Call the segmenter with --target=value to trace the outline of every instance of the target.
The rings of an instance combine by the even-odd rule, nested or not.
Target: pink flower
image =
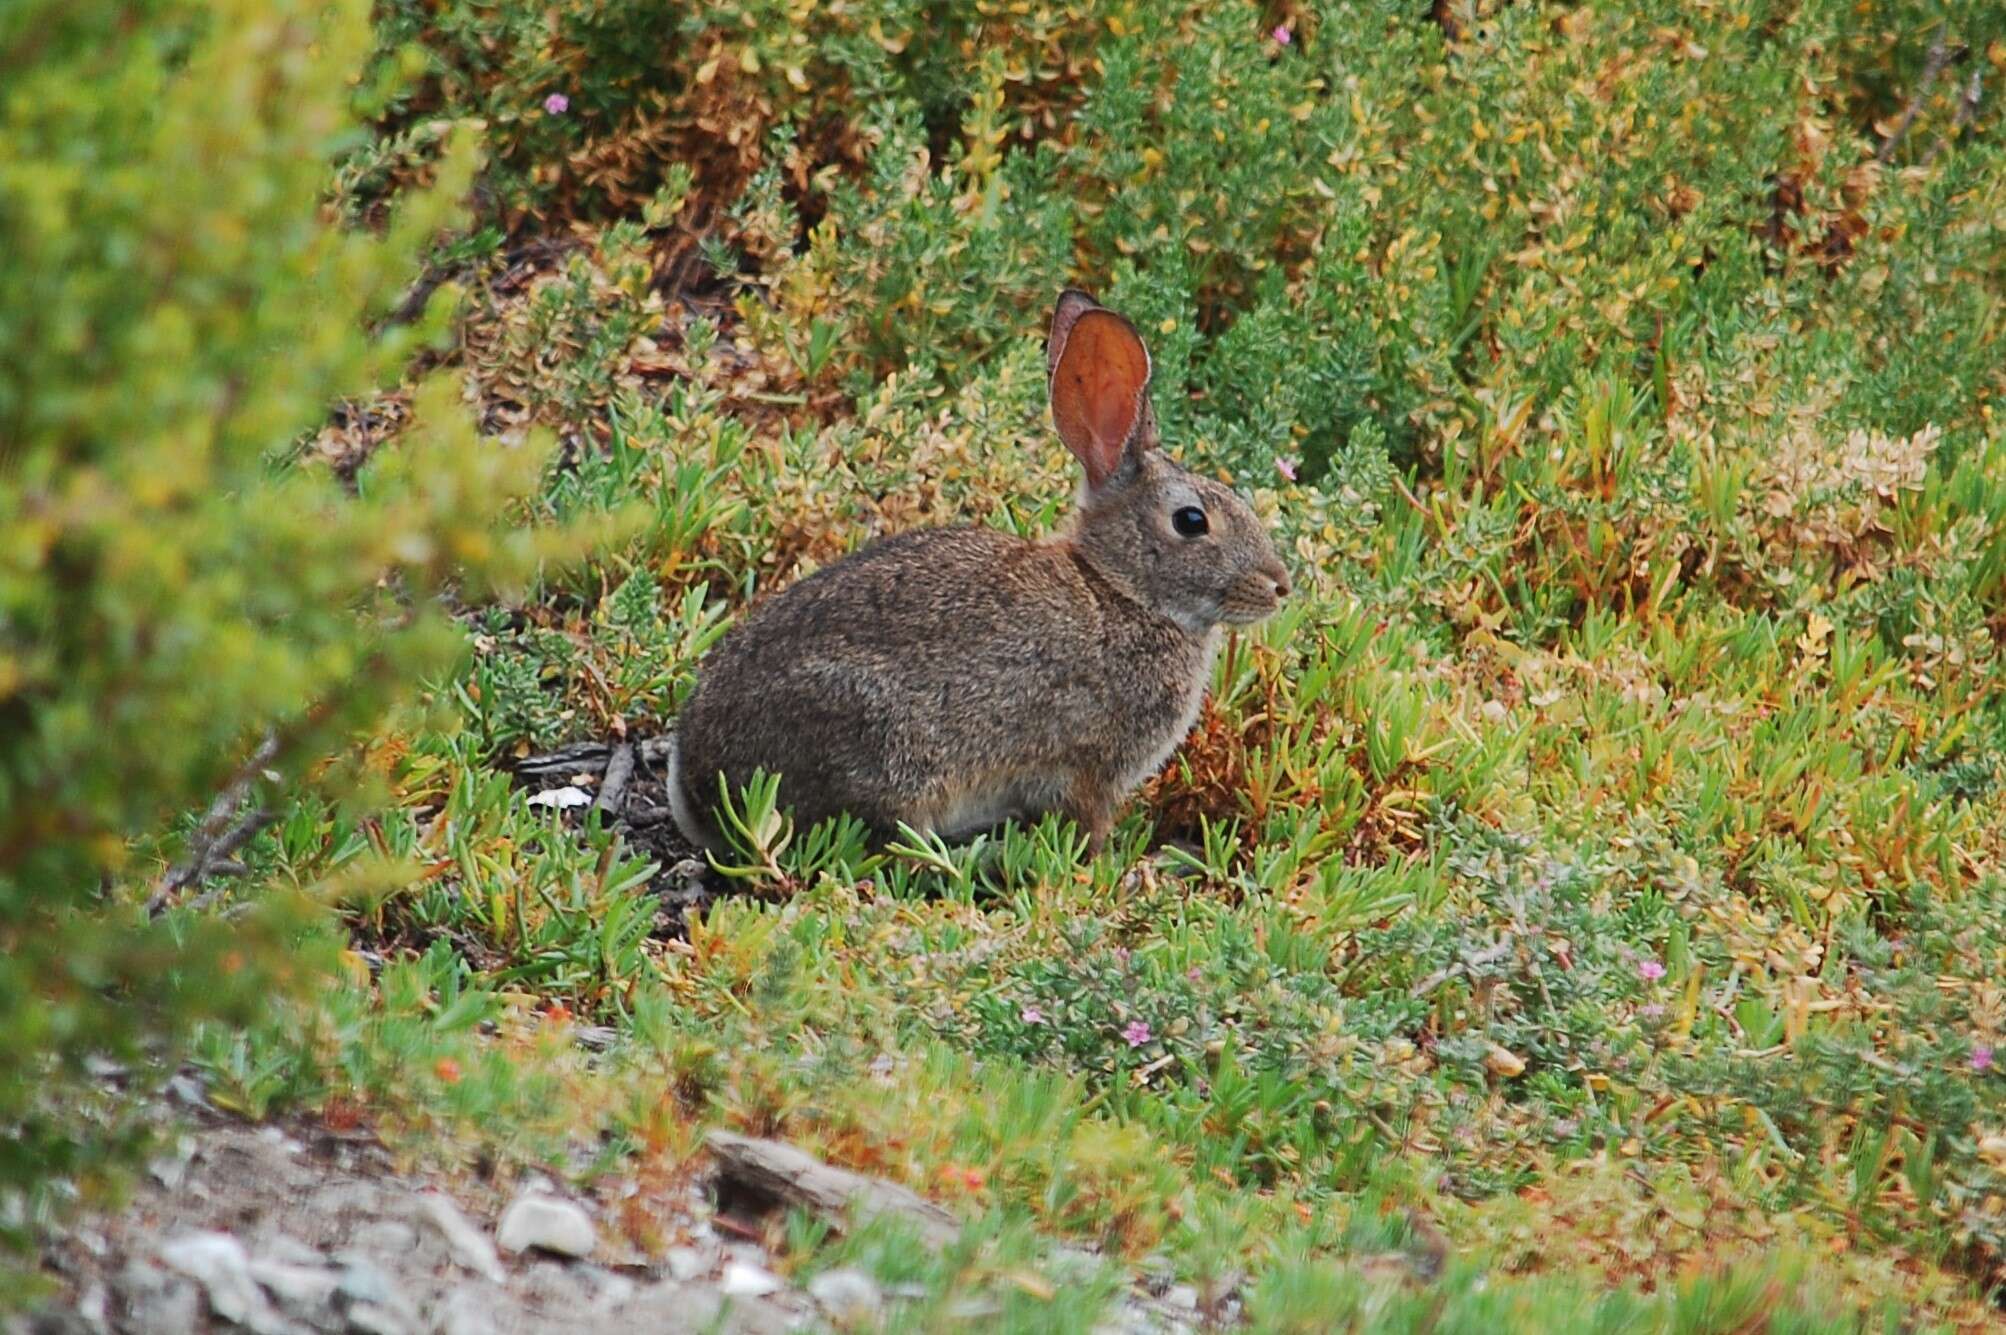
[[[1982,1073],[1990,1070],[1994,1063],[1994,1050],[1991,1045],[1981,1044],[1974,1047],[1970,1059],[1971,1068],[1975,1072]]]
[[[553,116],[564,115],[569,109],[569,99],[564,93],[555,92],[546,97],[542,105],[545,112]]]
[[[1140,1020],[1130,1021],[1121,1034],[1131,1048],[1138,1048],[1149,1042],[1151,1037],[1151,1030],[1148,1024]]]
[[[1196,966],[1192,966],[1187,971],[1187,978],[1193,982],[1201,981],[1202,975],[1200,968]]]
[[[1020,1020],[1027,1025],[1035,1025],[1044,1023],[1046,1017],[1040,1008],[1035,1005],[1025,1005],[1020,1012]]]
[[[1654,959],[1646,959],[1638,965],[1639,976],[1646,981],[1655,981],[1664,977],[1666,973],[1666,968],[1662,963]]]
[[[1274,41],[1283,46],[1291,45],[1292,39],[1292,33],[1286,25],[1279,25],[1270,33]]]
[[[1295,461],[1286,457],[1277,457],[1276,462],[1276,470],[1282,477],[1291,482],[1298,481],[1297,465]]]

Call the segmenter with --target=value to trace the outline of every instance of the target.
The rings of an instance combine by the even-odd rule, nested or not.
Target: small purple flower
[[[1284,47],[1292,43],[1292,33],[1286,25],[1278,25],[1271,33],[1273,40]]]
[[[1112,953],[1117,963],[1125,966],[1130,962],[1131,953],[1128,948],[1117,946]]]
[[[1151,1040],[1151,1028],[1145,1021],[1135,1020],[1129,1023],[1122,1032],[1123,1037],[1131,1048],[1139,1048]]]
[[[1655,981],[1663,978],[1667,972],[1664,964],[1654,959],[1646,959],[1638,964],[1638,974],[1644,981]]]
[[[1298,477],[1296,461],[1284,456],[1276,458],[1276,468],[1278,473],[1289,482],[1296,482]]]
[[[568,110],[570,104],[567,96],[560,92],[552,92],[544,101],[542,105],[545,112],[550,115],[557,116],[565,114]]]
[[[1988,1044],[1981,1044],[1974,1047],[1970,1059],[1970,1065],[1973,1072],[1984,1073],[1992,1069],[1994,1062],[1994,1048]]]
[[[1187,970],[1187,977],[1189,981],[1196,982],[1200,981],[1202,977],[1202,973],[1199,967],[1194,965]]]
[[[1046,1018],[1041,1009],[1035,1005],[1025,1005],[1020,1012],[1020,1018],[1022,1022],[1028,1025],[1044,1024]]]

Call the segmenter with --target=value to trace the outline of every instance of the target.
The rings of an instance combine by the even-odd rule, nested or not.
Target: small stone
[[[103,1331],[109,1329],[108,1314],[108,1290],[102,1282],[93,1281],[84,1290],[77,1303],[77,1314],[92,1330]]]
[[[366,1262],[358,1261],[345,1266],[338,1279],[338,1290],[344,1299],[351,1304],[370,1304],[387,1305],[395,1300],[395,1291],[389,1277],[379,1268]]]
[[[148,1174],[163,1188],[171,1192],[177,1190],[185,1179],[188,1166],[187,1158],[170,1154],[155,1158],[148,1165]]]
[[[417,1197],[417,1212],[420,1218],[432,1224],[444,1238],[454,1260],[462,1267],[494,1282],[503,1282],[505,1275],[493,1244],[484,1233],[475,1226],[449,1197],[437,1192],[426,1192]]]
[[[346,1315],[349,1330],[364,1335],[413,1335],[416,1326],[399,1310],[372,1304],[358,1304],[349,1308]]]
[[[168,1267],[196,1281],[207,1295],[212,1310],[221,1318],[260,1333],[290,1332],[294,1327],[273,1311],[251,1273],[249,1256],[234,1236],[218,1232],[195,1232],[182,1235],[162,1245],[158,1254]]]
[[[286,1309],[296,1315],[314,1312],[329,1302],[337,1288],[339,1277],[335,1270],[256,1258],[249,1263],[249,1272],[253,1279]]]
[[[732,1297],[760,1297],[774,1293],[783,1287],[781,1279],[765,1269],[735,1260],[725,1267],[719,1286],[721,1292]]]
[[[814,1277],[807,1286],[807,1292],[833,1320],[846,1325],[859,1325],[875,1319],[883,1308],[883,1299],[877,1284],[871,1277],[858,1270],[845,1268],[827,1271]]]
[[[1171,1287],[1165,1295],[1165,1301],[1176,1308],[1195,1311],[1199,1304],[1199,1291],[1195,1286],[1187,1284],[1179,1284]]]
[[[599,1291],[593,1300],[594,1308],[609,1311],[621,1307],[631,1299],[635,1292],[635,1284],[626,1277],[608,1272],[601,1275]]]
[[[351,1180],[332,1182],[315,1189],[305,1206],[312,1214],[329,1217],[356,1216],[367,1218],[381,1217],[389,1211],[384,1190],[369,1181]]]
[[[596,1233],[590,1217],[576,1204],[551,1196],[529,1194],[517,1198],[504,1213],[497,1230],[497,1242],[503,1250],[519,1252],[534,1248],[564,1256],[581,1257],[591,1254],[596,1245]]]
[[[1521,1057],[1499,1044],[1491,1043],[1488,1048],[1485,1060],[1486,1065],[1491,1072],[1503,1078],[1514,1078],[1523,1074],[1526,1069],[1526,1063]]]
[[[412,1250],[417,1240],[415,1231],[407,1224],[391,1219],[372,1220],[358,1227],[351,1236],[349,1245],[353,1249],[389,1256],[403,1256]]]
[[[146,1262],[134,1260],[120,1272],[115,1284],[124,1299],[128,1314],[128,1328],[154,1335],[194,1335],[202,1321],[202,1294],[195,1283]]]
[[[326,1263],[320,1252],[286,1233],[276,1232],[263,1235],[256,1258],[261,1261],[301,1267],[317,1267]]]
[[[706,1272],[711,1267],[706,1258],[694,1248],[683,1246],[669,1248],[664,1259],[670,1275],[675,1281],[686,1283]]]
[[[260,1141],[287,1156],[296,1156],[303,1151],[304,1146],[278,1126],[268,1126],[261,1129],[258,1135]]]
[[[494,1297],[472,1286],[457,1286],[445,1294],[433,1311],[432,1324],[434,1335],[490,1335],[502,1326]]]
[[[353,1261],[343,1269],[337,1292],[349,1329],[368,1335],[413,1335],[417,1328],[416,1316],[389,1276],[376,1266],[364,1261]]]

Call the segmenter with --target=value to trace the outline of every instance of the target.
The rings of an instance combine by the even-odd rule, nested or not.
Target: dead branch
[[[1954,50],[1940,33],[1938,37],[1932,41],[1918,85],[1905,107],[1902,115],[1894,128],[1883,141],[1876,154],[1876,160],[1884,164],[1889,161],[1896,148],[1907,134],[1927,100],[1937,79],[1951,59]]]
[[[1974,68],[1958,101],[1952,124],[1948,131],[1933,144],[1922,165],[1928,167],[1944,149],[1951,144],[1974,119],[1980,107],[1983,92],[1982,81],[1983,65]]]
[[[527,757],[515,762],[511,767],[520,778],[539,778],[568,777],[580,774],[598,774],[604,772],[613,750],[607,743],[594,741],[571,744],[550,752]]]
[[[1502,940],[1470,956],[1466,960],[1455,963],[1433,973],[1410,989],[1410,997],[1417,999],[1423,998],[1443,984],[1456,977],[1491,964],[1504,957],[1514,946],[1516,937],[1508,936]]]
[[[607,763],[603,779],[593,803],[593,809],[599,810],[611,817],[619,817],[623,812],[627,786],[635,766],[636,749],[634,745],[622,742],[613,752]]]
[[[239,820],[250,791],[277,753],[280,743],[277,733],[269,730],[211,803],[191,839],[186,857],[158,880],[145,905],[150,916],[157,916],[171,897],[185,887],[216,873],[234,852],[275,818],[275,813],[261,807]]]
[[[205,855],[202,867],[191,879],[191,883],[218,877],[232,877],[244,874],[246,867],[232,856],[237,850],[276,820],[278,812],[271,807],[259,807],[248,814],[226,834],[215,842]],[[191,903],[197,909],[208,907],[220,892],[220,888],[203,893]]]
[[[722,1183],[762,1202],[801,1205],[838,1228],[880,1217],[895,1217],[914,1226],[925,1244],[938,1249],[957,1238],[960,1228],[953,1215],[902,1186],[828,1165],[792,1145],[715,1130],[705,1140],[718,1166]]]

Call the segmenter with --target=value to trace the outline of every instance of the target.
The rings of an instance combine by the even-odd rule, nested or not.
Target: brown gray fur
[[[1186,471],[1161,454],[1148,394],[1149,361],[1133,325],[1069,289],[1056,306],[1047,357],[1055,425],[1087,473],[1078,508],[1062,531],[1039,542],[976,526],[914,531],[874,542],[759,605],[712,649],[677,725],[669,788],[677,824],[699,847],[725,852],[714,818],[720,773],[736,792],[759,768],[781,775],[780,799],[801,827],[843,811],[860,818],[880,840],[902,823],[952,839],[1055,809],[1075,819],[1098,850],[1125,798],[1166,760],[1194,724],[1222,626],[1260,621],[1287,595],[1290,581],[1257,517],[1230,488]],[[1192,509],[1202,512],[1204,532],[1190,535]]]

